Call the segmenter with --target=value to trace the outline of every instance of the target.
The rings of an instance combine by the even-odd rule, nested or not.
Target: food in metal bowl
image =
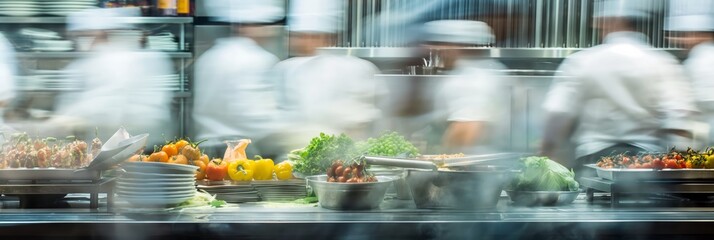
[[[394,178],[390,177],[380,176],[375,177],[377,182],[348,183],[336,182],[327,182],[327,175],[311,176],[306,178],[309,186],[312,187],[318,198],[320,205],[324,208],[336,210],[365,210],[378,208],[380,204],[383,200],[388,187],[391,185]]]

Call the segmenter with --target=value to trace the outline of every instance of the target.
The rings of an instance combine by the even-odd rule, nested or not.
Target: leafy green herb
[[[347,160],[355,158],[358,155],[355,149],[354,141],[345,134],[337,135],[338,136],[321,133],[318,137],[313,138],[308,146],[301,150],[293,151],[288,157],[296,163],[294,168],[296,172],[306,175],[314,175],[324,173],[334,160]]]

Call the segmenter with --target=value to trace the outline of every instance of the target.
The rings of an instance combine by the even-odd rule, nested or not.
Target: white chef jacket
[[[14,48],[6,38],[0,33],[0,101],[6,101],[14,98],[16,93],[15,88],[16,84],[14,79],[16,67],[15,60],[15,54]]]
[[[63,98],[56,108],[56,113],[64,116],[77,117],[86,121],[93,138],[94,128],[98,127],[100,139],[108,139],[118,128],[124,126],[131,134],[150,133],[149,145],[164,143],[165,139],[174,137],[176,122],[170,116],[172,93],[157,85],[156,77],[165,77],[173,72],[170,59],[166,54],[155,52],[146,52],[120,44],[113,44],[109,43],[98,47],[90,56],[76,61],[68,66],[67,70],[78,74],[80,81],[83,86],[83,91]]]
[[[461,150],[470,153],[484,153],[510,150],[510,112],[511,108],[509,103],[513,85],[505,76],[503,72],[507,68],[497,61],[486,59],[477,60],[473,59],[461,59],[456,62],[454,70],[450,71],[448,77],[441,77],[434,79],[433,92],[433,109],[429,113],[418,116],[394,119],[398,125],[408,131],[415,131],[414,135],[424,135],[431,144],[440,145],[444,134],[450,123],[457,122],[480,122],[485,124],[484,132],[479,136],[480,140],[473,146]]]
[[[684,72],[674,57],[664,52],[653,50],[646,42],[646,36],[633,32],[616,32],[606,36],[603,44],[575,54],[564,61],[559,69],[559,73],[546,97],[544,105],[545,110],[552,113],[564,113],[577,117],[579,124],[575,134],[576,148],[576,156],[580,157],[595,153],[620,143],[626,143],[650,151],[661,151],[666,143],[661,142],[660,130],[663,128],[688,130],[685,123],[691,113],[696,111],[690,85],[684,78]]]
[[[684,62],[684,66],[692,83],[698,107],[699,107],[705,119],[709,126],[708,139],[710,143],[706,145],[711,147],[711,142],[714,141],[714,118],[714,42],[706,42],[696,46],[690,51],[689,58]]]
[[[279,59],[261,47],[251,39],[240,37],[219,39],[214,47],[203,54],[196,64],[195,95],[194,99],[193,116],[198,139],[203,139],[236,136],[251,138],[255,140],[263,138],[273,129],[277,114],[273,84],[269,72]]]
[[[318,55],[311,57],[302,57],[286,60],[275,67],[280,76],[279,85],[281,98],[280,107],[283,111],[283,118],[294,123],[304,124],[324,132],[339,133],[357,126],[370,123],[378,118],[381,114],[376,105],[376,98],[385,89],[378,84],[374,77],[379,71],[372,63],[361,59],[349,56]]]

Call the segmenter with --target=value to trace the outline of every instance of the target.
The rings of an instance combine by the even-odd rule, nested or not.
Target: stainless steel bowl
[[[327,182],[327,175],[319,175],[317,176],[311,176],[306,178],[308,183],[316,194],[320,205],[324,208],[336,210],[365,210],[378,208],[380,204],[383,201],[387,188],[393,183],[394,177],[377,176],[378,182],[364,183],[341,183]]]
[[[411,193],[405,178],[406,176],[406,170],[403,168],[386,167],[378,166],[373,166],[368,169],[368,171],[376,176],[382,176],[393,177],[394,179],[392,186],[389,187],[387,191],[387,195],[395,195],[397,199],[406,200],[412,200]]]
[[[437,171],[408,169],[406,179],[410,189],[417,208],[438,209],[482,209],[495,208],[500,197],[501,192],[506,184],[511,180],[514,173],[503,168],[493,167],[482,167],[481,169],[469,171],[455,171],[441,170]]]
[[[580,192],[578,191],[516,191],[506,190],[507,194],[516,205],[535,206],[553,206],[570,204],[576,199]]]

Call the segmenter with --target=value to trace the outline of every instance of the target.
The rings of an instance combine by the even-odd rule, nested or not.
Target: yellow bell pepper
[[[291,165],[287,162],[281,162],[283,163],[276,164],[273,168],[273,170],[278,180],[287,180],[292,178],[293,177],[292,172],[292,165]]]
[[[241,160],[237,160],[229,164],[227,169],[230,179],[236,181],[250,181],[253,179],[255,172],[255,165],[254,161],[250,160],[243,159]]]
[[[264,159],[260,156],[256,156],[254,173],[253,178],[256,180],[270,180],[272,179],[274,163],[272,159]]]

